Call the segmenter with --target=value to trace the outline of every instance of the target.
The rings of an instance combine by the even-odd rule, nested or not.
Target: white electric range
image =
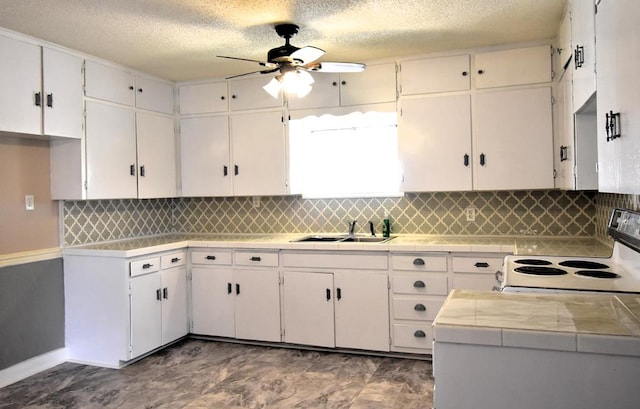
[[[505,258],[502,271],[495,276],[501,281],[501,291],[506,292],[601,293],[640,293],[640,212],[624,209],[613,209],[608,225],[607,232],[615,240],[612,254],[609,258],[595,257],[527,256],[512,255]]]

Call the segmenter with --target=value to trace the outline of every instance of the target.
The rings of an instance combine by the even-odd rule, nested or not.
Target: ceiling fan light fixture
[[[306,96],[312,89],[312,85],[314,81],[313,77],[308,72],[296,70],[289,70],[282,74],[278,75],[262,88],[274,98],[278,98],[280,94],[280,90],[288,94],[295,94],[300,98]]]
[[[274,98],[279,98],[280,93],[281,89],[281,85],[279,81],[275,78],[272,78],[270,82],[264,86],[263,87],[264,90],[270,95]]]

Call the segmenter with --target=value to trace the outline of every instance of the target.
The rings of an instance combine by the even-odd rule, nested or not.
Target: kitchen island
[[[454,290],[449,295],[434,322],[434,376],[435,380],[434,409],[461,408],[494,409],[509,408],[527,409],[532,408],[636,408],[640,399],[640,298],[636,295],[604,295],[514,294]]]

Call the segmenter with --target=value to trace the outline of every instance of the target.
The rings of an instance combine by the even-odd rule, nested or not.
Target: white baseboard
[[[32,358],[9,367],[0,371],[0,388],[4,387],[11,384],[19,381],[67,361],[67,352],[66,348],[61,348]]]

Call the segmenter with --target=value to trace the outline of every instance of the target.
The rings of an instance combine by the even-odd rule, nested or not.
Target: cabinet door
[[[179,111],[181,115],[223,112],[227,111],[228,107],[228,90],[227,82],[218,82],[214,83],[199,84],[179,86]]]
[[[571,3],[571,26],[574,62],[570,65],[574,68],[573,81],[573,99],[575,110],[578,111],[587,101],[596,90],[596,84],[595,61],[596,57],[595,48],[595,9],[594,0],[573,0]]]
[[[331,347],[335,347],[334,318],[334,301],[335,295],[333,287],[333,274],[302,272],[285,272],[283,290],[283,310],[284,342],[298,344]]]
[[[46,47],[43,47],[43,86],[44,96],[43,100],[44,110],[44,134],[61,137],[82,138],[82,133],[83,98],[82,93],[82,58]]]
[[[602,0],[598,7],[596,27],[598,43],[597,62],[597,82],[598,86],[597,101],[598,163],[599,167],[598,178],[599,190],[605,192],[635,194],[640,193],[640,161],[637,156],[640,151],[640,112],[637,99],[640,94],[640,83],[637,79],[637,68],[640,64],[640,26],[637,22],[640,17],[640,2],[629,0],[620,1]],[[619,114],[618,122],[621,136],[607,141],[607,113]]]
[[[136,107],[148,110],[169,114],[174,114],[174,98],[173,85],[165,82],[145,77],[137,76],[135,80],[136,82]]]
[[[573,70],[569,69],[562,73],[562,75],[556,86],[554,110],[554,121],[556,121],[557,132],[555,140],[557,142],[554,147],[554,158],[556,173],[555,186],[560,189],[571,190],[575,188],[575,182],[573,173],[575,161],[574,160],[575,147],[574,142],[574,129],[572,96],[571,92],[572,84],[571,79]]]
[[[386,274],[360,274],[351,272],[334,273],[334,284],[336,293],[335,308],[335,334],[337,347],[382,351],[389,351],[389,316],[388,279]]]
[[[460,55],[458,56],[444,57],[405,61],[401,65],[400,76],[401,74],[401,91],[402,95],[409,95],[431,93],[470,90],[470,60],[469,55]]]
[[[176,197],[176,169],[174,125],[173,118],[148,113],[138,112],[136,116],[137,139],[138,189],[138,198],[153,198]]]
[[[371,65],[367,66],[364,72],[356,73],[346,73],[340,75],[340,97],[341,105],[345,106],[377,103],[386,102],[393,102],[397,100],[396,81],[396,68],[395,63],[385,63],[387,64]]]
[[[265,108],[270,108],[281,107],[283,104],[282,95],[278,98],[274,98],[266,92],[263,88],[273,78],[270,76],[262,76],[260,77],[237,80],[233,80],[229,82],[231,98],[230,103],[230,107],[232,111]]]
[[[134,75],[130,72],[118,68],[105,65],[93,61],[87,60],[85,63],[85,96],[90,97],[130,106],[134,106],[135,95],[134,90],[135,88]]]
[[[161,271],[162,289],[162,337],[161,341],[163,345],[173,341],[184,336],[189,332],[187,320],[187,292],[186,271],[186,267],[178,267]]]
[[[279,275],[277,270],[266,269],[253,271],[245,270],[234,270],[236,299],[235,306],[235,332],[236,338],[276,342],[281,342],[280,312]]]
[[[476,88],[484,88],[499,87],[515,85],[551,82],[551,53],[550,46],[540,46],[514,49],[481,53],[475,54],[475,82]]]
[[[182,196],[190,197],[211,196],[228,196],[232,195],[229,136],[229,129],[228,116],[224,116],[189,118],[180,120]]]
[[[293,110],[302,109],[322,108],[331,107],[336,107],[340,105],[340,76],[336,73],[319,73],[312,73],[315,82],[312,85],[312,91],[306,96],[299,98],[295,95],[287,95],[288,107]]]
[[[41,134],[42,113],[41,70],[41,64],[40,47],[24,42],[0,35],[0,90],[0,113],[0,131],[33,134]]]
[[[475,176],[474,187],[478,190],[531,189],[553,188],[553,143],[550,87],[538,88],[476,94],[475,99],[473,120],[475,133],[474,158],[473,163]]]
[[[86,155],[87,177],[87,199],[93,199],[137,198],[135,118],[134,112],[130,109],[88,101],[86,101]]]
[[[234,311],[235,291],[233,277],[232,269],[221,269],[193,267],[191,271],[192,277],[192,315],[193,325],[192,332],[196,334],[227,337],[235,337]]]
[[[162,321],[162,304],[161,277],[159,273],[153,273],[135,277],[130,280],[131,292],[130,298],[131,344],[132,358],[153,350],[161,345]]]
[[[287,179],[285,137],[281,111],[244,114],[237,114],[230,117],[230,125],[232,146],[233,184],[234,195],[243,196],[253,196],[284,195],[287,191],[286,181]]]
[[[403,100],[398,130],[399,153],[403,172],[403,181],[401,187],[402,191],[463,191],[472,189],[471,144],[471,116],[469,95],[459,95],[455,96],[429,97]]]

